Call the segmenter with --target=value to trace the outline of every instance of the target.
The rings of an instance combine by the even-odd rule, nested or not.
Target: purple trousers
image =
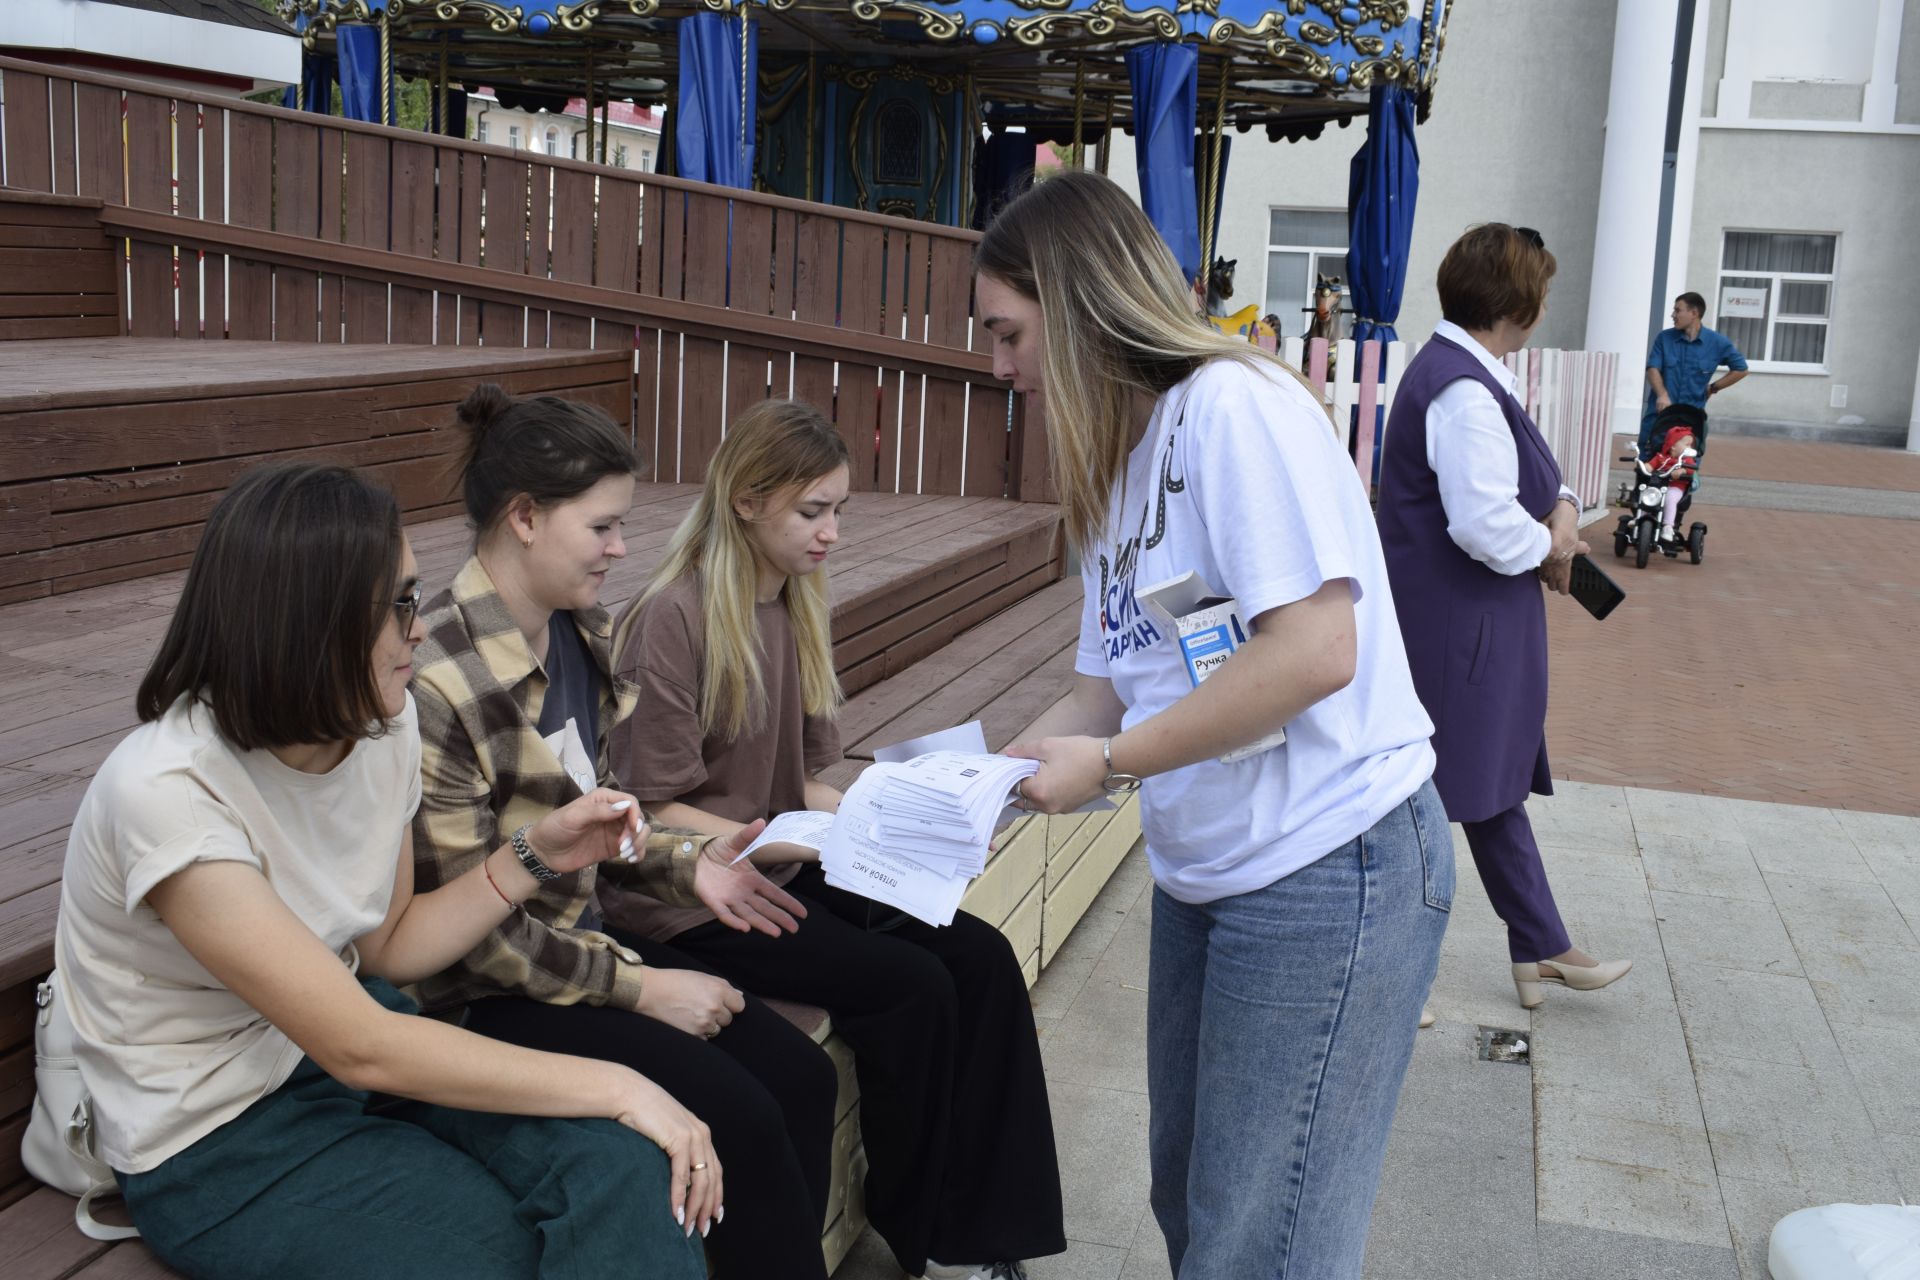
[[[1523,801],[1488,819],[1462,824],[1481,880],[1494,910],[1508,928],[1510,959],[1517,964],[1535,962],[1567,952],[1572,944],[1558,912]]]

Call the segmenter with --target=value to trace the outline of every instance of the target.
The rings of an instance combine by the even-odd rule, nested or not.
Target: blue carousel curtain
[[[337,74],[337,64],[333,57],[303,53],[301,64],[301,80],[299,84],[288,86],[283,95],[282,105],[289,109],[303,109],[329,115],[331,110],[331,93]]]
[[[378,27],[360,24],[341,24],[336,29],[343,118],[376,123],[382,122],[381,65],[381,44]]]
[[[673,113],[676,172],[688,179],[742,188],[752,186],[756,140],[755,113],[750,109],[742,126],[741,29],[738,19],[710,11],[699,11],[679,21],[678,38],[680,72],[677,105]],[[746,84],[757,84],[757,23],[747,24]]]
[[[1418,190],[1418,156],[1412,95],[1396,84],[1374,87],[1369,108],[1368,136],[1351,161],[1349,197],[1350,236],[1347,263],[1353,310],[1357,318],[1351,337],[1358,343],[1375,338],[1389,342],[1399,339],[1394,325],[1401,307]]]
[[[337,60],[331,56],[323,56],[303,51],[301,58],[301,75],[299,84],[291,85],[284,91],[282,104],[286,109],[315,111],[324,114],[331,114],[331,91],[337,76]],[[304,13],[296,13],[293,22],[295,32],[304,32],[309,24]]]
[[[1198,52],[1192,45],[1156,42],[1134,46],[1126,54],[1134,105],[1136,151],[1142,207],[1167,242],[1187,281],[1199,279],[1202,271],[1194,161]]]

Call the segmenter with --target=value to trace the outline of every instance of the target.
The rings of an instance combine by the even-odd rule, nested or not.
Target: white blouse
[[[1518,454],[1510,427],[1495,397],[1477,380],[1463,377],[1444,387],[1427,408],[1425,454],[1437,477],[1450,538],[1466,553],[1501,574],[1514,575],[1535,570],[1547,557],[1552,541],[1548,528],[1518,503]],[[1471,353],[1508,392],[1517,394],[1517,383],[1509,369],[1459,326],[1442,319],[1434,331]],[[1560,494],[1577,501],[1577,496],[1563,485]]]

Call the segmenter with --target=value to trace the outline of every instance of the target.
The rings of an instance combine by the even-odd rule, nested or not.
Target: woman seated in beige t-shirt
[[[518,1280],[537,1274],[700,1280],[706,1269],[689,1227],[718,1213],[723,1184],[706,1125],[629,1067],[514,1047],[420,1016],[395,988],[450,965],[536,888],[509,845],[436,891],[414,894],[409,822],[421,796],[419,736],[408,681],[421,630],[417,570],[393,497],[348,469],[297,463],[249,471],[212,511],[166,636],[138,691],[141,723],[102,764],[72,824],[56,936],[58,998],[72,1015],[81,1079],[92,1099],[99,1154],[115,1170],[136,1225],[162,1260],[195,1277],[421,1276]],[[569,872],[642,847],[634,798],[598,788],[540,820],[533,835],[548,865]]]
[[[861,1086],[861,1130],[869,1163],[866,1212],[907,1274],[934,1278],[1019,1276],[1019,1260],[1065,1249],[1056,1154],[1035,1028],[1022,971],[1000,932],[962,911],[946,928],[934,928],[827,884],[812,853],[777,844],[752,855],[808,909],[791,932],[753,930],[624,891],[602,891],[609,921],[671,946],[756,994],[820,1004],[853,1048]],[[787,810],[835,810],[841,795],[817,776],[842,756],[835,718],[841,698],[830,646],[826,564],[850,490],[849,454],[834,427],[803,403],[770,401],[747,408],[733,423],[711,463],[701,497],[675,534],[651,584],[617,629],[619,673],[638,687],[636,711],[613,732],[613,770],[662,823],[725,837]]]

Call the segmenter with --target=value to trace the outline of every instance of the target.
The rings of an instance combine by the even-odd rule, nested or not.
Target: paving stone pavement
[[[1548,600],[1551,670],[1548,741],[1556,778],[1892,813],[1920,814],[1920,649],[1912,635],[1920,610],[1920,520],[1715,506],[1711,486],[1692,514],[1711,525],[1702,565],[1656,556],[1643,571],[1611,556],[1611,523],[1588,525],[1597,563],[1627,591],[1627,600],[1601,623],[1563,597]]]
[[[1920,492],[1920,455],[1900,450],[1818,442],[1776,440],[1711,433],[1704,465],[1709,479],[1723,477]],[[1615,457],[1627,451],[1624,447],[1616,450]]]
[[[1920,1199],[1920,965],[1920,818],[1568,782],[1529,805],[1561,908],[1577,942],[1599,956],[1631,956],[1635,971],[1603,993],[1554,989],[1531,1016],[1514,1002],[1503,937],[1456,832],[1459,887],[1431,1000],[1440,1024],[1420,1035],[1396,1119],[1369,1242],[1367,1280],[1485,1277],[1516,1280],[1763,1280],[1770,1228],[1789,1211],[1831,1201]],[[1163,1245],[1147,1207],[1144,1035],[1150,900],[1144,856],[1136,850],[1116,874],[1033,991],[1063,1166],[1069,1252],[1030,1264],[1032,1280],[1169,1280]],[[1518,1029],[1530,1039],[1531,1064],[1482,1062],[1475,1053],[1480,1027]],[[836,1280],[901,1280],[883,1244],[869,1231]]]

